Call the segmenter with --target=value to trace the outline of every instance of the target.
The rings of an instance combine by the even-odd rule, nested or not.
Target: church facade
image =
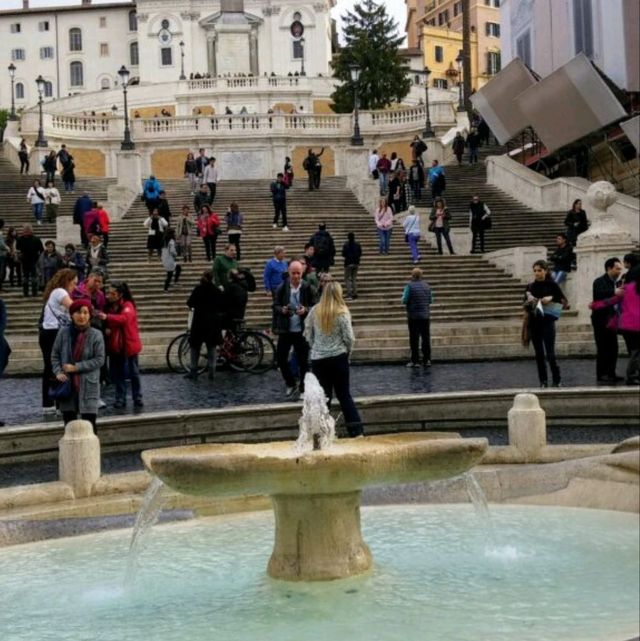
[[[48,100],[80,93],[112,88],[118,84],[117,70],[124,64],[141,83],[158,83],[178,80],[183,74],[187,77],[252,76],[300,74],[311,76],[329,76],[334,27],[329,13],[336,0],[154,0],[143,0],[96,5],[84,0],[82,5],[31,9],[25,0],[23,9],[0,11],[0,58],[9,61],[15,66],[14,91],[16,108],[31,106],[37,102],[36,79],[41,74],[46,82],[44,99]],[[0,72],[0,107],[9,108],[11,101],[11,81],[9,72]]]

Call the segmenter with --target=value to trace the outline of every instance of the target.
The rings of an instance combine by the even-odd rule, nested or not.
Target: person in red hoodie
[[[83,222],[82,222],[85,235],[89,239],[92,235],[100,233],[100,225],[97,201],[92,201],[92,208],[84,214]]]
[[[108,213],[103,207],[101,203],[97,203],[97,217],[99,228],[99,233],[102,237],[103,241],[103,245],[105,249],[108,247],[110,224],[110,218]]]
[[[143,402],[139,369],[138,354],[143,351],[138,328],[136,305],[126,282],[113,282],[107,296],[109,305],[107,313],[99,312],[98,317],[105,321],[106,329],[107,352],[110,358],[111,379],[115,388],[115,408],[124,408],[126,404],[126,376],[130,378],[133,401],[134,407],[143,407]]]
[[[211,261],[215,259],[216,255],[216,244],[217,238],[220,233],[220,219],[211,209],[208,205],[203,205],[200,210],[200,213],[197,220],[197,224],[198,232],[203,241],[205,248],[207,260]]]

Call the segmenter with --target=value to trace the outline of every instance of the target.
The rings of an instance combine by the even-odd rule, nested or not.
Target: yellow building
[[[420,47],[424,51],[425,63],[432,71],[431,82],[437,86],[443,86],[446,80],[448,88],[457,85],[457,67],[455,59],[462,48],[462,0],[405,0],[407,5],[407,23],[408,45]],[[470,10],[472,73],[471,85],[473,90],[478,89],[488,82],[500,69],[500,0],[469,0]],[[454,54],[452,50],[457,46]]]

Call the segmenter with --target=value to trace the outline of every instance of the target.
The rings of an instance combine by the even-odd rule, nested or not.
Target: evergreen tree
[[[332,95],[334,111],[341,113],[352,112],[354,105],[354,89],[349,69],[350,65],[357,64],[361,70],[359,82],[359,105],[361,109],[381,109],[396,101],[401,101],[410,91],[411,81],[408,75],[409,69],[407,63],[399,55],[398,50],[404,38],[398,35],[398,25],[387,13],[384,4],[377,4],[372,0],[364,0],[342,16],[345,44],[337,55],[333,64],[334,77],[344,82]]]

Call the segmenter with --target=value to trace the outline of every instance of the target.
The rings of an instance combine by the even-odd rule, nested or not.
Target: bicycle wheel
[[[179,352],[179,349],[183,340],[188,337],[188,333],[182,333],[177,336],[170,342],[166,352],[166,361],[168,369],[172,372],[175,373],[182,371],[182,365]]]
[[[250,370],[252,373],[261,374],[276,367],[276,347],[274,342],[270,336],[264,332],[260,331],[252,331],[251,334],[260,340],[262,345],[262,358],[256,366]]]
[[[180,365],[182,371],[189,373],[191,366],[191,347],[189,341],[189,335],[185,334],[180,344],[178,352]],[[207,370],[208,366],[207,349],[206,344],[203,343],[200,350],[197,367],[197,373],[202,374]]]
[[[236,341],[234,358],[229,361],[230,366],[237,371],[252,371],[259,366],[263,358],[263,343],[258,333],[249,331],[247,332],[241,332],[238,336]]]

